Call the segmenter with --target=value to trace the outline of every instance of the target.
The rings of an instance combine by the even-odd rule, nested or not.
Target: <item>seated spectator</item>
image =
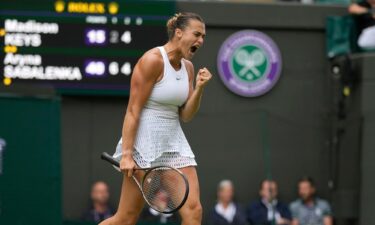
[[[358,40],[358,46],[362,48],[371,48],[369,49],[375,48],[375,0],[361,0],[360,2],[351,4],[348,9],[349,13],[355,15],[356,15],[358,26],[360,33]]]
[[[142,212],[140,217],[140,221],[143,222],[151,222],[157,224],[174,223],[178,223],[180,220],[177,214],[164,214],[157,211],[149,207],[145,207]],[[157,206],[161,209],[167,207],[167,203],[168,201],[166,193],[162,191],[159,191],[153,201],[152,204]]]
[[[272,180],[264,180],[261,184],[259,193],[260,199],[250,204],[247,211],[247,217],[250,224],[257,225],[269,225],[273,224],[282,225],[290,224],[291,220],[291,214],[288,208],[288,206],[277,199],[278,192],[277,183]]]
[[[293,217],[292,221],[292,225],[312,225],[310,224],[319,225],[331,225],[333,224],[331,208],[328,202],[319,198],[315,196],[316,192],[314,181],[309,177],[303,177],[298,183],[298,190],[300,198],[297,200],[291,203],[290,208]]]
[[[86,212],[84,213],[83,218],[84,221],[89,221],[93,222],[98,223],[112,216],[113,215],[113,211],[109,205],[109,190],[107,184],[101,181],[94,183],[91,190],[91,197],[92,205],[90,209]]]
[[[224,180],[219,183],[217,193],[217,203],[214,208],[210,213],[209,218],[209,224],[216,225],[242,225],[246,224],[246,218],[243,209],[237,204],[233,201],[234,193],[234,188],[232,182],[228,180]]]

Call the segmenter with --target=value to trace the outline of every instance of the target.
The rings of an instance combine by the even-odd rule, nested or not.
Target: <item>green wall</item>
[[[61,224],[62,215],[61,212],[61,176],[60,145],[60,100],[57,98],[43,98],[8,96],[4,97],[0,96],[0,138],[6,141],[2,165],[3,172],[0,176],[0,224],[27,225],[35,224],[42,225],[57,225]]]

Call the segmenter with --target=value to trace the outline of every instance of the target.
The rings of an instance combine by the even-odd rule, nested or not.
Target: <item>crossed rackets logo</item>
[[[256,30],[243,30],[230,35],[222,44],[218,53],[217,62],[219,75],[225,86],[233,92],[241,96],[248,97],[256,97],[264,94],[271,90],[278,80],[280,76],[282,67],[282,61],[280,52],[275,42],[266,34]]]
[[[255,46],[251,45],[246,46],[242,46],[235,51],[232,58],[232,69],[235,75],[242,80],[249,82],[253,82],[259,79],[266,74],[268,61],[265,55],[262,50]]]

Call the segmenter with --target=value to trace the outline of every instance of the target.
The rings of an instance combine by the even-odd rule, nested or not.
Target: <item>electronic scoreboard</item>
[[[0,5],[0,69],[0,86],[32,85],[37,87],[48,86],[55,88],[58,93],[65,94],[128,95],[132,70],[139,57],[146,51],[151,48],[162,45],[167,41],[167,37],[165,25],[168,18],[175,13],[174,3],[170,1],[142,1],[138,0],[130,1],[73,1],[59,0],[55,1],[1,0]]]

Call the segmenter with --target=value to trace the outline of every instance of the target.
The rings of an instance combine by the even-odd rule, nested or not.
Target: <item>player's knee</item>
[[[188,210],[186,210],[190,212],[187,212],[195,218],[200,219],[202,217],[202,213],[203,211],[201,203],[198,200],[197,202],[193,202],[188,204],[187,206]]]
[[[201,219],[202,217],[203,209],[201,204],[200,203],[196,205],[194,209],[194,213],[198,219]]]

